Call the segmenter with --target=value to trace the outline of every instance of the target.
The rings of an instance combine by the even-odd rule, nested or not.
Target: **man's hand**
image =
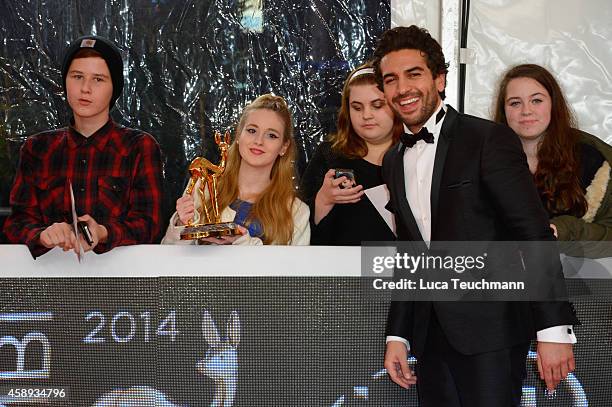
[[[66,251],[76,248],[76,238],[74,234],[72,226],[64,222],[60,223],[55,223],[43,230],[39,237],[40,244],[47,248],[59,247]]]
[[[76,218],[80,221],[84,221],[86,222],[91,233],[93,242],[91,246],[87,243],[83,237],[79,235],[79,239],[83,248],[85,252],[93,250],[99,243],[103,243],[107,240],[108,234],[106,227],[97,223],[95,219],[87,214]]]
[[[390,341],[386,344],[386,348],[384,361],[384,365],[391,379],[400,386],[407,389],[412,385],[416,384],[417,376],[408,368],[408,353],[406,345],[399,341]]]
[[[567,375],[575,369],[575,362],[573,352],[572,344],[566,343],[537,342],[537,361],[540,378],[545,381],[548,391],[552,392],[556,387]]]

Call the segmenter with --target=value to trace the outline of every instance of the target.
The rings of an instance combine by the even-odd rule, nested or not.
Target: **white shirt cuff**
[[[556,326],[544,329],[537,332],[537,342],[568,343],[575,344],[577,341],[574,330],[572,325],[562,325],[560,326]]]
[[[408,340],[405,339],[405,338],[397,336],[387,336],[386,339],[386,343],[393,341],[397,341],[401,342],[405,344],[407,348],[407,350],[410,350],[410,346]]]

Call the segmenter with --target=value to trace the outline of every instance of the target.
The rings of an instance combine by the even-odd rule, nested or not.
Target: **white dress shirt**
[[[403,157],[404,171],[404,178],[406,193],[406,197],[422,237],[428,246],[431,238],[431,187],[435,157],[439,136],[443,121],[435,122],[436,117],[441,109],[447,110],[442,102],[424,125],[434,137],[434,143],[428,143],[423,140],[418,140],[412,148],[405,148]],[[404,125],[405,132],[413,134],[408,128]]]

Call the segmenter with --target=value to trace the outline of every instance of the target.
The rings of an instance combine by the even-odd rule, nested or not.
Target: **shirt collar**
[[[441,110],[447,111],[447,106],[440,100],[439,104],[433,114],[429,118],[426,122],[423,127],[426,127],[429,132],[433,134],[436,139],[439,134],[443,122],[444,117],[436,123],[436,119]],[[404,124],[403,123],[404,131],[410,134],[415,134]]]
[[[83,146],[92,145],[100,151],[103,151],[111,136],[114,125],[113,121],[110,118],[101,128],[96,131],[89,137],[85,137],[74,128],[74,119],[71,119],[69,129],[68,142],[69,148],[75,148]]]

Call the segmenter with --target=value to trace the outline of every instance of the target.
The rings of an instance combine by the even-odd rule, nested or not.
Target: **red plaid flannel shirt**
[[[108,230],[108,242],[98,244],[93,251],[103,253],[117,246],[150,243],[156,239],[160,231],[162,192],[162,165],[159,145],[152,136],[142,131],[123,127],[109,120],[104,126],[88,138],[83,136],[71,127],[40,133],[27,139],[21,149],[20,162],[10,197],[13,212],[5,222],[4,231],[10,242],[26,244],[35,258],[50,250],[39,244],[39,235],[47,227],[56,222],[72,223],[69,184],[70,180],[74,191],[77,216],[88,214]]]

